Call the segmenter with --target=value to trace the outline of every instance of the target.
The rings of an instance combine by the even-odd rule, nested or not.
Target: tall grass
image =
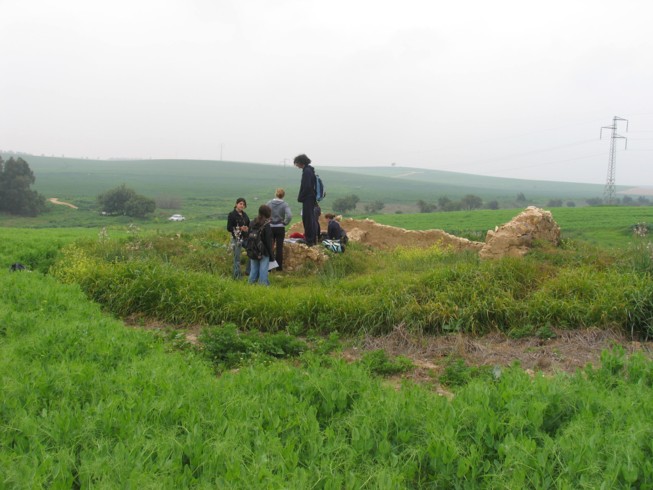
[[[275,276],[279,285],[263,291],[230,279],[230,258],[220,234],[150,235],[119,240],[91,241],[76,244],[64,250],[52,273],[63,281],[78,283],[89,296],[120,317],[138,315],[177,325],[233,323],[243,327],[276,332],[294,321],[307,330],[350,332],[384,333],[400,323],[415,331],[438,333],[456,331],[480,334],[495,330],[505,331],[546,328],[619,327],[633,334],[650,335],[653,315],[650,270],[641,257],[649,249],[610,252],[586,245],[575,245],[569,241],[560,249],[539,248],[525,258],[482,261],[474,253],[458,254],[435,247],[426,249],[398,249],[391,252],[370,251],[356,244],[350,245],[346,254],[333,256],[324,268],[316,273]]]
[[[653,425],[649,415],[653,409],[653,364],[641,356],[626,357],[622,349],[604,353],[601,369],[590,367],[574,376],[530,377],[517,367],[508,368],[492,380],[473,378],[456,389],[452,401],[407,382],[399,390],[383,385],[364,365],[306,353],[298,363],[277,362],[256,364],[215,377],[211,366],[191,351],[171,352],[151,333],[126,328],[86,300],[77,285],[64,285],[38,273],[31,274],[0,272],[0,420],[0,486],[7,488],[457,488],[600,488],[647,488],[653,485]]]

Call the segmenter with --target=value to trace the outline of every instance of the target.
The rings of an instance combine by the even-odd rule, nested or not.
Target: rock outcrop
[[[307,264],[314,264],[319,268],[329,259],[324,247],[321,246],[309,247],[301,243],[294,243],[286,242],[284,245],[284,254],[283,269],[290,272],[300,270]]]
[[[483,259],[492,259],[506,256],[519,257],[524,256],[532,247],[534,240],[548,242],[556,246],[559,245],[561,232],[559,227],[553,218],[550,212],[530,205],[527,209],[507,223],[487,232],[485,243],[479,252],[479,256]]]

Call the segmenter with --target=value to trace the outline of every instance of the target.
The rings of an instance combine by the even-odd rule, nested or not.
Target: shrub
[[[414,366],[411,360],[404,356],[398,356],[393,359],[391,359],[383,349],[366,352],[359,362],[369,370],[373,374],[384,376],[392,375],[402,373],[411,370]]]
[[[306,343],[294,337],[283,333],[271,334],[265,334],[258,332],[239,332],[234,324],[226,324],[222,326],[205,328],[200,335],[199,339],[204,353],[219,369],[230,369],[257,359],[286,358],[298,356],[307,349]]]

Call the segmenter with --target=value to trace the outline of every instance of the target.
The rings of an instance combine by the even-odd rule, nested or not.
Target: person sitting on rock
[[[343,252],[345,251],[345,246],[348,242],[348,237],[346,232],[341,226],[339,222],[335,219],[335,215],[331,213],[327,213],[324,217],[328,220],[327,235],[328,239],[333,240],[339,241]]]

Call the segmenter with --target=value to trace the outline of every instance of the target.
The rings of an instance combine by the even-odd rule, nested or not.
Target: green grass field
[[[56,197],[86,208],[93,204],[97,195],[124,183],[138,193],[153,198],[162,196],[180,198],[183,203],[183,212],[204,215],[228,210],[237,197],[244,196],[251,202],[271,199],[277,186],[286,188],[289,202],[293,203],[299,187],[300,171],[290,165],[272,165],[238,162],[193,160],[152,160],[106,161],[34,156],[24,155],[36,177],[35,189],[48,197]],[[327,206],[338,198],[353,194],[359,195],[362,204],[379,199],[383,200],[389,209],[414,209],[417,201],[435,202],[444,195],[456,201],[467,194],[476,194],[485,201],[496,200],[504,207],[514,206],[516,196],[522,192],[531,203],[542,205],[553,198],[577,201],[578,206],[584,205],[584,199],[601,197],[604,189],[601,185],[496,178],[432,170],[390,167],[359,168],[323,167],[316,163],[316,169],[325,181],[328,194]],[[628,186],[618,186],[619,191]]]
[[[36,218],[0,217],[0,488],[231,488],[236,489],[451,488],[653,488],[653,361],[641,353],[628,355],[620,345],[602,353],[601,363],[573,373],[527,374],[519,365],[467,366],[462,358],[430,359],[443,367],[423,382],[386,382],[386,376],[411,370],[412,360],[375,350],[349,362],[338,351],[366,335],[384,335],[399,325],[410,335],[505,333],[509,340],[531,335],[545,341],[555,330],[585,328],[620,330],[646,346],[653,333],[653,255],[649,236],[634,236],[631,225],[652,222],[651,207],[596,207],[551,209],[564,237],[561,247],[536,246],[526,258],[482,261],[474,254],[431,248],[378,251],[352,242],[344,254],[335,255],[322,267],[310,266],[298,272],[271,275],[272,288],[263,288],[232,280],[224,211],[230,209],[239,167],[223,180],[206,178],[206,161],[191,165],[176,188],[169,176],[153,180],[147,161],[115,168],[113,162],[60,161],[49,191],[80,205],[78,211],[60,205]],[[148,220],[100,216],[93,205],[94,193],[125,181],[139,191],[182,196],[187,222],[168,223],[169,209]],[[379,214],[376,221],[409,229],[439,229],[476,239],[515,216],[522,208],[491,211],[415,214]],[[387,190],[392,169],[383,169],[369,198]],[[93,165],[106,179],[82,179],[76,166]],[[250,188],[268,189],[269,177],[261,175],[249,181]],[[338,170],[348,189],[356,188],[356,177]],[[32,272],[8,272],[12,262],[25,263]],[[185,339],[188,328],[200,332],[195,345]],[[289,167],[288,186],[296,185],[298,171]],[[450,399],[436,394],[440,387],[451,393]]]
[[[0,271],[0,486],[7,488],[380,488],[650,488],[653,484],[653,421],[653,362],[640,354],[628,356],[618,347],[602,356],[601,366],[589,366],[577,374],[528,375],[517,365],[491,369],[471,369],[452,358],[445,373],[422,385],[404,381],[399,388],[385,383],[379,374],[405,368],[407,363],[374,355],[368,362],[350,363],[328,352],[338,348],[333,332],[383,331],[400,321],[424,331],[483,331],[488,328],[515,328],[521,334],[550,326],[621,326],[639,333],[650,331],[653,309],[650,255],[614,254],[587,246],[536,250],[529,259],[479,263],[475,257],[432,250],[400,250],[378,256],[353,245],[318,274],[273,279],[273,288],[248,287],[229,279],[228,255],[223,252],[224,231],[162,234],[146,231],[100,236],[90,230],[4,228],[1,260],[26,254],[39,259],[39,270],[31,273]],[[133,315],[184,325],[206,323],[198,348],[179,341],[178,329],[163,335],[143,329],[125,328],[119,317]],[[444,383],[453,394],[451,399],[437,395],[432,388]],[[274,337],[245,337],[258,330],[275,332]],[[299,334],[310,342],[300,349],[291,339]],[[51,273],[40,273],[49,264]]]

